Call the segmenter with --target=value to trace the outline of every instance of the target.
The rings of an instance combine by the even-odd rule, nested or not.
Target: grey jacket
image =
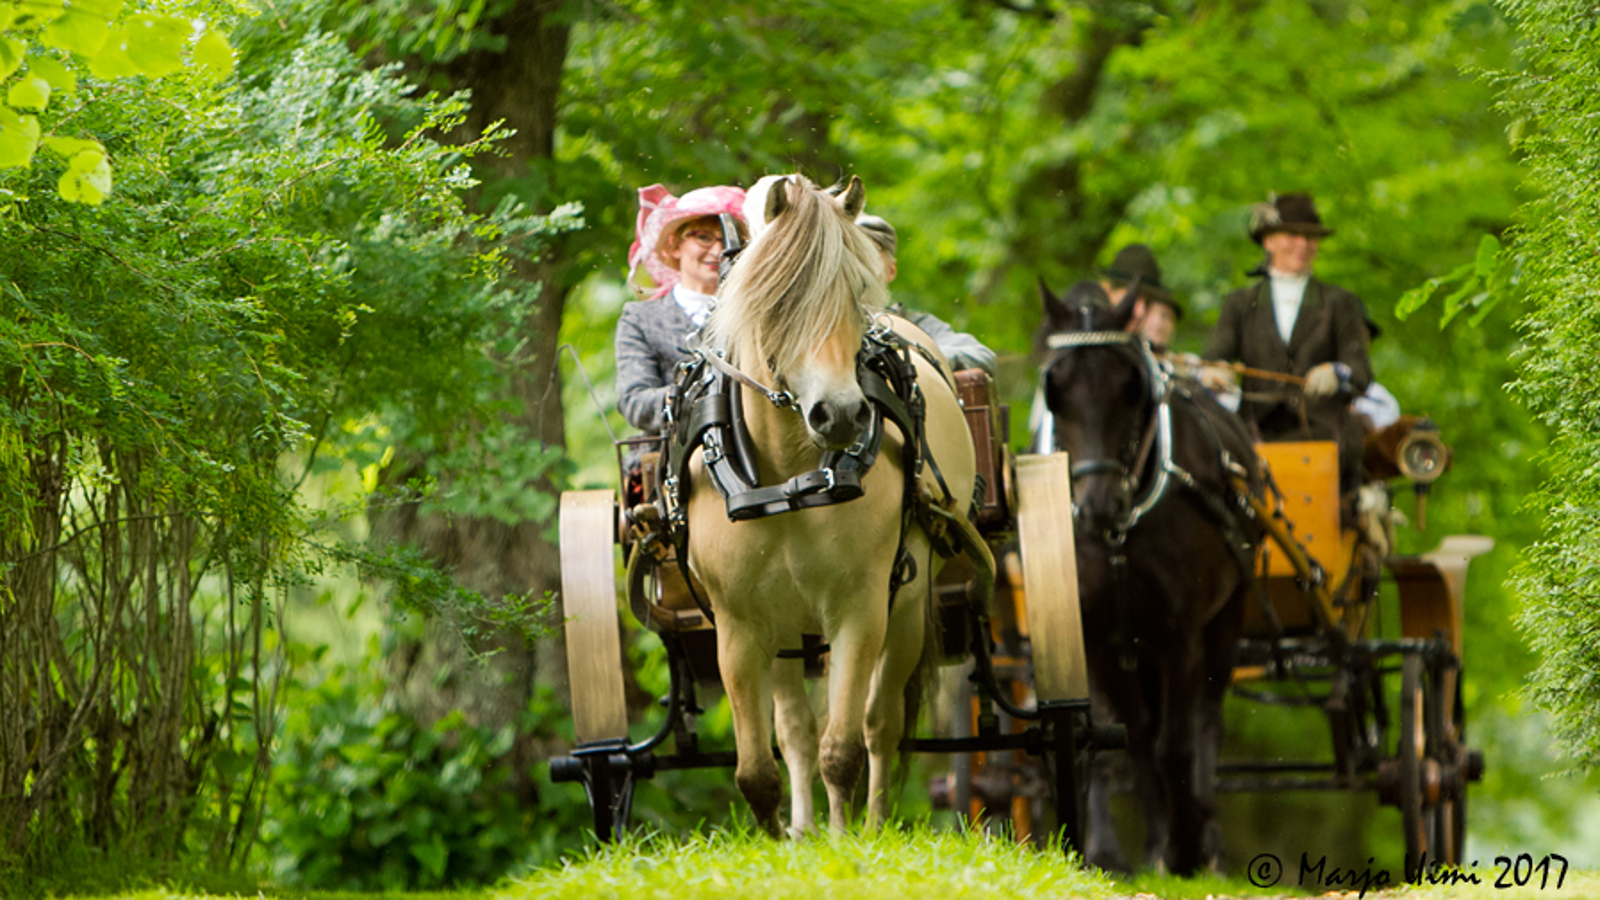
[[[626,421],[645,433],[658,433],[663,425],[663,410],[671,391],[675,366],[688,354],[688,337],[694,330],[693,323],[669,293],[658,299],[625,303],[616,330],[615,343],[618,408]]]

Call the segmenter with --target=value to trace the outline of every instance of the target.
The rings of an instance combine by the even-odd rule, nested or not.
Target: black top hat
[[[1111,264],[1101,271],[1104,277],[1118,283],[1130,283],[1137,277],[1140,283],[1140,296],[1150,301],[1163,303],[1172,308],[1177,318],[1182,318],[1185,309],[1174,298],[1171,292],[1162,284],[1160,267],[1151,249],[1145,244],[1132,244],[1122,248],[1116,255]]]
[[[1276,232],[1285,232],[1323,238],[1334,233],[1333,229],[1324,226],[1315,208],[1312,196],[1304,192],[1269,196],[1268,202],[1256,204],[1251,208],[1250,237],[1259,244],[1266,235]]]

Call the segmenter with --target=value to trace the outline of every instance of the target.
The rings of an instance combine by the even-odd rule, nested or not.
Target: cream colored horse
[[[900,431],[890,424],[877,461],[863,479],[864,496],[846,502],[734,523],[698,460],[693,460],[688,505],[690,571],[704,587],[715,617],[722,679],[732,707],[738,759],[735,779],[761,826],[779,836],[782,785],[771,746],[774,731],[790,777],[792,832],[804,833],[814,826],[812,787],[820,765],[833,829],[845,829],[863,764],[869,772],[868,827],[880,825],[889,813],[889,768],[907,727],[906,688],[934,647],[929,618],[931,583],[939,562],[920,527],[913,522],[904,540],[918,574],[890,600],[890,577],[900,539],[904,489]],[[753,236],[724,285],[707,329],[707,343],[760,383],[792,392],[798,409],[778,409],[756,391],[743,391],[743,404],[762,484],[775,484],[818,468],[821,453],[853,444],[871,414],[856,375],[856,356],[866,330],[888,303],[878,252],[853,221],[864,203],[859,179],[840,195],[828,195],[800,176],[767,176],[750,191],[744,210]],[[963,506],[973,494],[974,464],[971,438],[946,374],[913,352],[926,407],[929,445],[950,490]],[[831,647],[826,692],[828,715],[821,735],[806,695],[802,661],[776,658],[781,649],[798,649],[805,634],[821,634]],[[896,331],[938,354],[930,337],[902,320],[892,320]],[[938,497],[931,470],[924,473],[924,490]]]

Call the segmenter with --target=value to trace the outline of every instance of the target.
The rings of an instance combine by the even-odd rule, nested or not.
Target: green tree
[[[1594,300],[1600,274],[1600,244],[1590,224],[1600,207],[1594,174],[1600,167],[1600,144],[1586,123],[1593,118],[1597,102],[1592,86],[1600,71],[1600,38],[1593,8],[1555,0],[1505,0],[1504,7],[1516,21],[1523,40],[1524,73],[1505,77],[1505,107],[1517,117],[1516,127],[1538,196],[1526,206],[1510,247],[1521,282],[1515,291],[1528,310],[1522,324],[1528,345],[1518,356],[1517,392],[1554,436],[1541,456],[1550,476],[1530,503],[1546,513],[1545,530],[1516,571],[1514,586],[1526,606],[1519,622],[1540,659],[1528,687],[1530,697],[1554,716],[1559,742],[1575,765],[1591,770],[1600,765],[1600,730],[1593,712],[1600,697],[1600,595],[1595,583],[1597,539],[1595,496],[1600,495],[1600,444],[1595,435],[1596,346],[1600,346],[1600,307]]]
[[[516,340],[506,327],[525,300],[499,281],[511,242],[528,249],[572,220],[529,217],[509,203],[482,218],[467,215],[460,197],[474,185],[462,163],[491,146],[493,135],[453,144],[430,137],[461,123],[461,103],[411,94],[393,71],[368,72],[335,41],[308,38],[247,84],[176,78],[125,86],[90,73],[50,109],[117,159],[119,188],[99,205],[65,202],[48,189],[72,162],[44,156],[0,176],[0,611],[0,884],[90,884],[193,864],[215,874],[243,864],[256,837],[289,646],[279,620],[287,592],[335,564],[354,559],[393,577],[433,611],[458,597],[405,558],[371,559],[338,544],[321,513],[300,506],[293,489],[323,449],[359,450],[368,427],[392,427],[453,453],[468,445],[458,413],[485,410],[501,373],[486,348]],[[171,4],[161,9],[193,18],[203,7]]]

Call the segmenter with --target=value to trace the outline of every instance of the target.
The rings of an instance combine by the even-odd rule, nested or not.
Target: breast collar
[[[876,460],[883,441],[885,419],[894,423],[905,437],[903,448],[909,485],[921,472],[925,406],[909,353],[912,345],[885,328],[869,330],[856,357],[857,378],[870,405],[870,422],[860,439],[846,449],[825,452],[818,468],[774,485],[761,485],[742,405],[742,385],[708,360],[709,349],[696,350],[679,366],[674,392],[668,406],[666,451],[661,459],[665,519],[678,531],[684,517],[690,462],[694,449],[704,448],[703,463],[716,489],[723,496],[730,521],[740,521],[850,501],[863,495],[861,480]]]

